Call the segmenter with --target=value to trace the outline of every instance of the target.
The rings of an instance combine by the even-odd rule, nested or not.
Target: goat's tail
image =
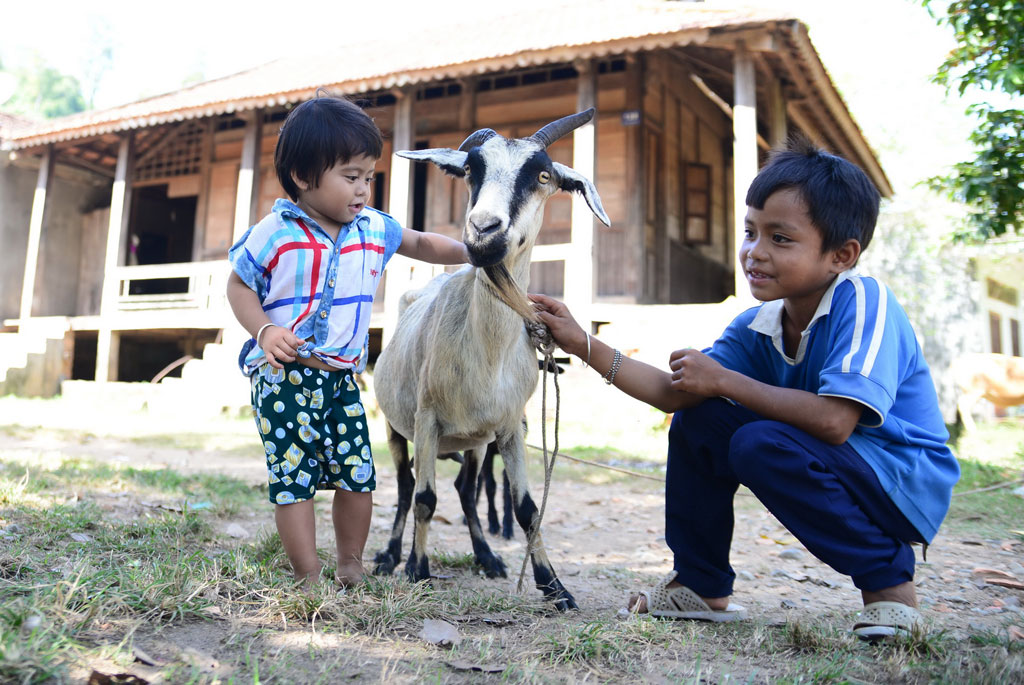
[[[493,291],[499,299],[526,320],[534,322],[538,321],[533,305],[503,263],[499,263],[492,266],[484,267],[484,271],[493,285]]]

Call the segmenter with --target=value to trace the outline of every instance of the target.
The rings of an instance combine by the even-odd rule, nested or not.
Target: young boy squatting
[[[253,412],[267,458],[270,501],[275,504],[275,522],[296,578],[310,584],[318,579],[322,568],[316,551],[313,497],[317,489],[333,489],[332,519],[337,545],[336,582],[346,586],[363,578],[362,555],[370,525],[375,476],[365,415],[353,374],[365,369],[372,298],[389,259],[395,253],[435,264],[459,264],[469,262],[464,243],[438,234],[417,232],[400,226],[391,216],[368,207],[375,164],[382,152],[382,135],[370,117],[354,104],[339,98],[319,97],[297,106],[284,121],[275,152],[276,175],[291,201],[278,198],[270,214],[249,229],[228,253],[233,269],[227,288],[228,300],[238,321],[253,337],[242,350],[240,365],[251,378]]]
[[[733,526],[732,499],[742,483],[818,558],[852,579],[866,605],[853,631],[867,640],[892,635],[918,623],[912,542],[931,542],[947,511],[960,468],[946,444],[948,439],[930,373],[904,310],[880,281],[850,271],[871,239],[879,210],[880,195],[860,168],[802,141],[776,152],[748,188],[746,226],[738,258],[754,297],[764,303],[739,315],[708,350],[681,349],[670,354],[670,373],[628,358],[584,332],[563,304],[540,294],[531,296],[559,346],[580,357],[626,394],[674,415],[669,435],[666,493],[666,541],[674,556],[674,571],[656,587],[630,599],[629,610],[662,616],[723,621],[743,618],[746,610],[730,602],[735,575],[728,560]]]

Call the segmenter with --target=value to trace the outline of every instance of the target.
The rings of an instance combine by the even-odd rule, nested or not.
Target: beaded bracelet
[[[621,365],[622,359],[622,353],[616,348],[614,352],[612,364],[607,374],[603,376],[605,380],[606,384],[612,385],[616,375]]]

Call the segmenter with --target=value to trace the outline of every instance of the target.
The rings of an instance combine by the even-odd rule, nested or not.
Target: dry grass
[[[513,682],[856,682],[957,682],[1004,683],[1024,681],[1024,642],[1011,640],[1006,631],[979,632],[966,641],[939,632],[921,633],[873,647],[850,637],[847,615],[821,614],[814,623],[750,621],[727,625],[680,623],[637,617],[621,620],[610,611],[587,608],[567,614],[554,613],[533,591],[511,595],[478,576],[468,555],[435,551],[432,569],[449,580],[413,586],[400,577],[374,578],[343,593],[335,588],[329,565],[322,582],[308,593],[295,588],[275,533],[240,541],[223,534],[224,525],[266,508],[251,485],[226,477],[97,462],[70,454],[61,444],[75,444],[70,436],[59,435],[45,455],[12,454],[0,446],[0,683],[85,682],[90,672],[131,673],[154,683],[476,682],[483,678]],[[462,642],[445,649],[418,638],[425,619],[442,619],[457,626]],[[996,517],[1006,525],[1018,510],[1008,500]],[[43,429],[11,428],[21,435],[43,435]],[[1017,465],[1000,463],[998,475]],[[982,469],[980,478],[998,477]]]

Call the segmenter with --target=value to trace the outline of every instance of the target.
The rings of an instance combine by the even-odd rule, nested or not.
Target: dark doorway
[[[129,254],[126,262],[130,265],[142,265],[191,262],[192,258],[197,196],[167,197],[168,185],[155,185],[136,188],[133,193],[129,237]],[[158,294],[186,292],[188,284],[188,278],[172,278],[132,281],[130,294]]]
[[[413,177],[412,206],[412,218],[410,228],[421,232],[425,230],[427,182],[428,163],[416,163],[412,165]],[[418,141],[415,145],[415,150],[428,149],[428,141]]]

